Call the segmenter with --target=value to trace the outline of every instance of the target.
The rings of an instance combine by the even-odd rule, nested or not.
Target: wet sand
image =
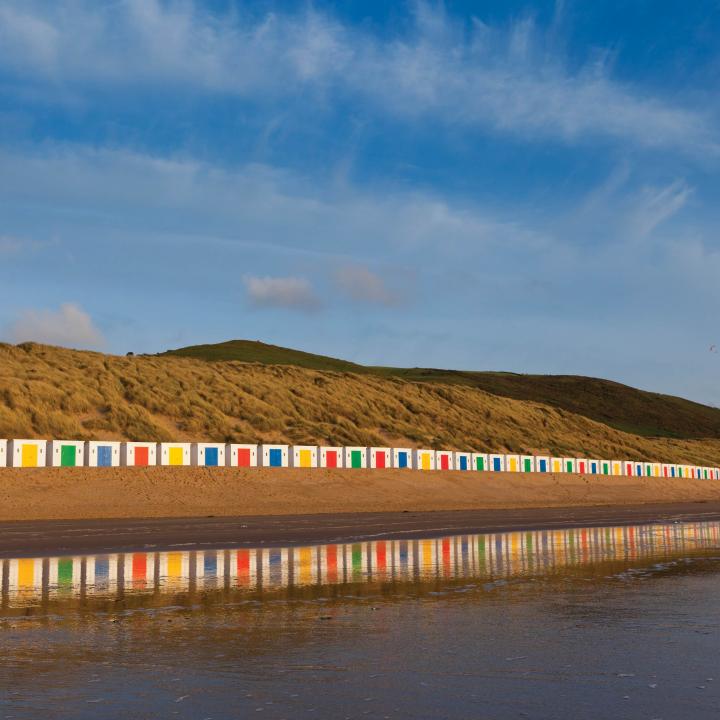
[[[153,550],[296,546],[323,543],[343,543],[385,539],[413,539],[465,534],[509,532],[519,530],[634,525],[643,523],[720,520],[720,502],[702,503],[603,507],[545,508],[510,510],[443,511],[419,513],[365,513],[207,518],[139,519],[10,522],[0,523],[0,558]]]

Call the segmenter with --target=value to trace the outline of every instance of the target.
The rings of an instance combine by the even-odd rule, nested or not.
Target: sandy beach
[[[291,515],[338,513],[419,512],[457,510],[514,509],[687,503],[720,501],[720,482],[685,479],[639,478],[557,474],[480,473],[443,471],[314,469],[152,467],[148,468],[9,468],[0,470],[0,521],[39,520]]]

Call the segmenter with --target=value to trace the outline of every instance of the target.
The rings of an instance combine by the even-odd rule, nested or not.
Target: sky
[[[255,339],[370,364],[591,375],[720,406],[720,202],[720,3],[716,0],[682,4],[657,0],[521,2],[515,0],[426,2],[245,2],[227,0],[0,0],[0,339],[7,342],[36,341],[115,353],[139,353],[237,338]]]

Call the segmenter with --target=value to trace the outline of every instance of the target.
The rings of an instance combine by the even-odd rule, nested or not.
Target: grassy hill
[[[100,439],[197,440],[310,444],[422,446],[496,451],[582,455],[609,458],[665,459],[680,462],[720,465],[720,439],[651,438],[622,431],[560,407],[491,394],[467,382],[414,381],[380,368],[357,371],[320,370],[292,365],[228,360],[217,362],[175,355],[120,357],[26,343],[18,346],[0,345],[0,438],[22,437]],[[301,354],[306,362],[320,362],[317,356]],[[257,353],[265,353],[265,347],[254,346]]]
[[[720,438],[720,410],[677,397],[643,391],[607,380],[578,376],[525,375],[510,373],[364,366],[342,360],[253,341],[236,340],[212,345],[199,345],[168,351],[165,356],[189,357],[209,361],[236,361],[278,365],[292,365],[317,370],[341,371],[395,378],[416,382],[458,385],[480,389],[497,396],[541,403],[572,412],[624,431],[649,437],[692,438]]]

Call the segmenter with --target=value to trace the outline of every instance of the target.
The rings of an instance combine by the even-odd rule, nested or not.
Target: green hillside
[[[607,380],[577,376],[525,375],[512,373],[364,366],[343,360],[262,343],[257,341],[235,340],[216,344],[200,345],[172,350],[162,354],[212,361],[236,361],[274,365],[291,365],[315,370],[344,372],[401,378],[411,382],[462,385],[478,388],[498,396],[541,403],[584,416],[617,429],[649,437],[664,437],[690,439],[707,438],[720,438],[720,410],[678,397],[644,391]]]

